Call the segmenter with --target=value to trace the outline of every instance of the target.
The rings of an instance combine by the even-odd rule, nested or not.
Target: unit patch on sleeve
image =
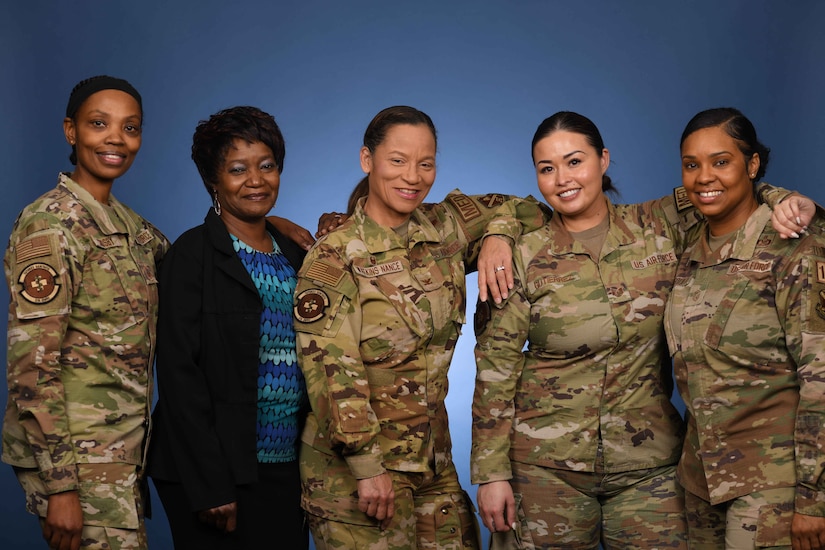
[[[505,202],[505,196],[501,194],[488,194],[478,199],[480,203],[491,209],[496,208],[501,205]]]
[[[294,314],[297,319],[304,323],[312,323],[321,319],[324,315],[326,310],[329,305],[329,298],[326,293],[319,289],[313,288],[302,291],[296,298],[294,309]]]
[[[61,285],[56,281],[57,273],[50,265],[43,263],[34,263],[23,270],[18,279],[20,286],[20,294],[24,299],[33,304],[42,304],[47,303],[54,299],[57,295]]]

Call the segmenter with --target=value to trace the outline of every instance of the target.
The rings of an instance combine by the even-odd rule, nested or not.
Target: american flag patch
[[[52,252],[48,236],[41,235],[26,240],[18,244],[16,248],[16,258],[18,263],[21,263],[37,257],[46,256]]]
[[[335,287],[340,282],[344,275],[344,271],[341,269],[319,261],[314,261],[307,270],[304,275],[307,278]]]

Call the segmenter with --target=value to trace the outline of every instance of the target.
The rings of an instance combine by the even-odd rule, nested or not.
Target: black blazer
[[[257,476],[256,433],[258,359],[262,303],[252,280],[233,248],[230,235],[221,219],[210,209],[203,224],[189,230],[179,237],[163,260],[160,275],[160,303],[158,327],[157,370],[159,397],[153,416],[153,427],[148,459],[148,472],[153,478],[183,483],[193,511],[219,506],[236,500],[235,485],[254,482]],[[297,273],[306,252],[267,224],[267,228]]]

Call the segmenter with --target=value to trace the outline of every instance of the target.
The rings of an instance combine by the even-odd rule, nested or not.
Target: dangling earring
[[[222,211],[220,203],[218,199],[218,194],[216,190],[214,190],[213,193],[213,208],[215,212],[218,216],[220,216]]]

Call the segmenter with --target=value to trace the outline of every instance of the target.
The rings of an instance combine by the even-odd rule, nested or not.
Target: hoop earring
[[[216,214],[220,217],[222,210],[218,197],[218,196],[216,189],[213,193],[213,208]]]

